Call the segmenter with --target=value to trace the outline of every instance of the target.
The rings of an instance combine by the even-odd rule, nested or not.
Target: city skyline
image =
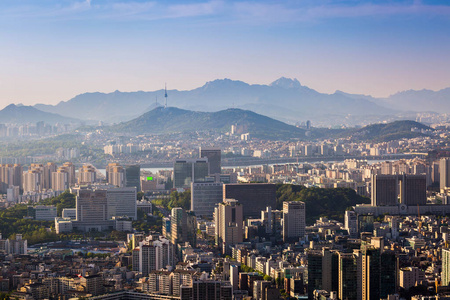
[[[201,86],[206,82],[219,78],[229,78],[255,84],[267,84],[281,76],[297,78],[301,83],[320,92],[329,93],[339,90],[351,93],[385,97],[400,91],[412,89],[440,90],[449,86],[450,63],[446,56],[449,50],[450,6],[442,1],[377,1],[370,3],[347,1],[330,2],[324,1],[285,1],[173,1],[169,3],[142,1],[50,1],[30,2],[3,1],[0,5],[0,38],[5,45],[0,51],[3,59],[0,63],[0,106],[16,103],[30,104],[41,103],[55,104],[86,92],[101,92],[149,90],[159,90],[168,82],[168,89],[188,90]]]

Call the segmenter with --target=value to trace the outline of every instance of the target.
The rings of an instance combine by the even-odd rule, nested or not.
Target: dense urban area
[[[266,139],[250,134],[246,126],[236,124],[225,130],[133,135],[118,133],[101,124],[94,126],[48,125],[44,123],[0,126],[0,135],[4,143],[0,153],[0,299],[316,299],[320,300],[403,299],[447,299],[450,295],[449,215],[450,211],[450,152],[448,123],[422,117],[421,122],[397,121],[348,130],[343,128],[314,128],[309,120],[296,126],[304,132],[302,136]]]

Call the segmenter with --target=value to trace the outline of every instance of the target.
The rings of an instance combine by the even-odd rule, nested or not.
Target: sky
[[[237,1],[213,0],[209,1],[81,0],[0,0],[0,108],[12,103],[34,104],[38,103],[55,104],[85,92],[142,91],[160,90],[166,82],[169,89],[188,90],[199,87],[212,80],[226,78],[244,81],[251,84],[268,84],[280,77],[297,78],[301,84],[324,93],[333,93],[337,90],[358,94],[386,97],[399,91],[424,89],[439,90],[450,86],[450,1],[373,1],[333,0]]]

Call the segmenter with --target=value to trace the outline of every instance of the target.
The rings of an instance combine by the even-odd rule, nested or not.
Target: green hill
[[[339,137],[350,137],[355,140],[364,141],[383,142],[405,138],[412,138],[422,136],[424,136],[424,134],[420,132],[415,132],[411,131],[412,128],[416,128],[419,130],[432,130],[432,128],[417,122],[408,120],[403,120],[384,124],[375,124],[369,125],[359,129],[352,129],[346,132],[339,134]]]
[[[215,131],[224,133],[230,131],[232,125],[238,125],[245,128],[244,132],[248,132],[252,137],[264,139],[276,139],[305,138],[305,130],[296,127],[247,110],[235,109],[228,109],[216,112],[199,112],[179,109],[172,107],[166,108],[158,107],[131,121],[112,126],[110,130],[123,133],[140,134],[156,134],[179,133],[185,133],[203,131]]]

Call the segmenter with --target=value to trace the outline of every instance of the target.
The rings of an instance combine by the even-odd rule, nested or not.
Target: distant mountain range
[[[244,82],[224,79],[207,82],[204,86],[188,91],[168,90],[168,106],[191,110],[212,112],[232,108],[239,108],[253,111],[280,120],[293,124],[299,121],[321,118],[342,120],[342,117],[367,115],[376,116],[394,114],[396,111],[380,105],[363,96],[351,95],[339,92],[330,95],[321,93],[302,85],[295,79],[281,78],[268,85],[251,85]],[[97,121],[101,120],[112,123],[130,120],[155,107],[156,102],[164,103],[164,90],[149,92],[121,92],[117,91],[107,94],[98,92],[81,94],[67,101],[63,101],[55,105],[38,104],[34,107],[43,111],[55,113],[70,117]]]
[[[80,123],[81,121],[77,119],[59,115],[54,113],[45,112],[34,108],[36,107],[11,104],[6,107],[0,111],[0,123],[13,123],[17,124],[34,123],[38,122],[43,121],[48,124],[52,125],[58,123],[64,124],[75,123]]]
[[[207,83],[201,87],[189,91],[168,90],[168,106],[187,110],[207,112],[216,112],[230,108],[236,108],[252,111],[290,124],[294,124],[311,120],[313,125],[320,127],[342,125],[350,126],[363,125],[387,121],[403,119],[415,119],[417,112],[432,111],[440,113],[450,113],[450,88],[435,92],[428,90],[400,92],[384,99],[363,95],[350,94],[340,91],[330,94],[320,93],[303,85],[296,79],[291,79],[283,77],[268,85],[248,84],[241,81],[226,79],[215,80]],[[46,119],[51,120],[63,116],[66,121],[70,118],[92,122],[104,121],[108,123],[118,123],[131,120],[165,103],[164,90],[150,91],[102,93],[98,92],[81,94],[67,101],[62,101],[56,105],[38,104],[33,107],[40,111],[55,114],[51,117],[36,117],[43,115],[36,113],[35,119],[42,120]]]

